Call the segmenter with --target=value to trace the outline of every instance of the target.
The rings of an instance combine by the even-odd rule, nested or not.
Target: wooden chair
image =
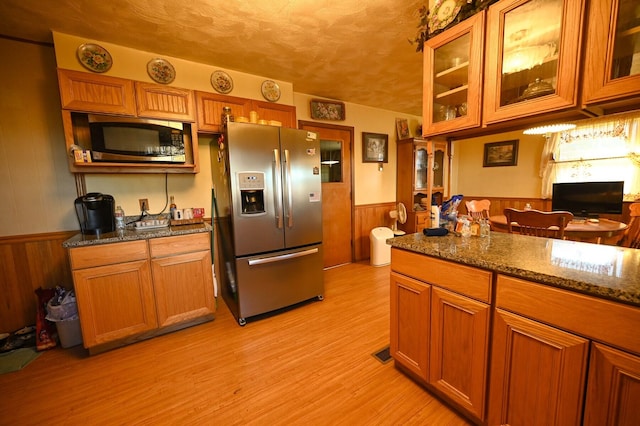
[[[519,234],[551,238],[564,239],[564,231],[569,222],[573,219],[573,214],[569,212],[563,211],[545,212],[537,210],[520,210],[507,207],[504,211],[507,220],[508,230],[509,233],[514,233],[514,229]]]
[[[465,203],[468,215],[476,219],[489,219],[489,214],[491,202],[488,200],[484,199],[482,200],[475,200],[465,201]]]
[[[622,238],[618,241],[618,245],[620,246],[640,249],[640,203],[633,203],[629,205],[630,215],[630,220],[627,228],[624,233]]]

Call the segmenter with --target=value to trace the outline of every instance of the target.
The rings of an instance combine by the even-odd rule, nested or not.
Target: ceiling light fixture
[[[556,124],[551,124],[539,126],[527,129],[523,131],[523,134],[530,135],[542,135],[550,133],[555,133],[570,130],[575,128],[576,126],[575,124],[567,123],[554,123]]]

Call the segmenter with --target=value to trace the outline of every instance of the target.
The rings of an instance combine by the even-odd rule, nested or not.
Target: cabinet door
[[[636,97],[635,104],[637,105],[640,92],[640,8],[637,0],[599,0],[590,2],[586,36],[586,55],[584,59],[584,79],[583,102],[587,104],[597,104],[608,101],[625,101],[625,98]]]
[[[390,353],[396,362],[426,382],[428,377],[429,350],[428,352],[429,336],[430,301],[430,285],[392,272],[390,279],[390,315],[391,319],[390,338]]]
[[[640,357],[636,356],[592,342],[584,422],[584,426],[628,426],[637,425],[640,418]]]
[[[503,0],[490,6],[487,17],[487,34],[485,59],[484,94],[484,124],[488,124],[566,109],[577,105],[577,93],[579,77],[579,68],[578,64],[584,11],[584,0]]]
[[[474,415],[480,419],[484,419],[485,393],[487,380],[488,360],[490,305],[435,287],[432,287],[431,300],[431,329],[429,383]]]
[[[60,94],[63,109],[69,109],[78,111],[127,115],[132,116],[136,114],[134,87],[133,81],[119,78],[82,72],[59,69],[58,74]]]
[[[588,349],[588,340],[496,308],[494,319],[488,420],[488,424],[515,425],[579,425],[582,413]]]
[[[242,116],[248,118],[251,110],[251,101],[247,99],[229,96],[197,91],[195,95],[197,107],[197,117],[198,131],[207,132],[219,133],[223,131],[221,124],[221,119],[223,107],[227,106],[231,107],[232,113],[236,118]]]
[[[296,117],[296,111],[294,106],[258,101],[252,101],[252,110],[255,110],[258,114],[258,119],[281,121],[282,127],[293,128],[297,128]]]
[[[136,335],[157,328],[157,323],[150,269],[148,260],[138,261],[76,270],[72,271],[84,344],[87,348]]]
[[[155,84],[139,82],[135,82],[137,112],[140,117],[195,122],[195,113],[193,91],[179,88],[163,86]]]
[[[423,136],[430,136],[480,126],[481,108],[483,54],[485,11],[476,14],[448,30],[428,40],[424,46],[424,97],[423,101],[424,123]]]
[[[213,314],[215,310],[215,303],[211,267],[210,251],[203,251],[173,256],[152,259],[152,270],[159,327],[166,326]]]

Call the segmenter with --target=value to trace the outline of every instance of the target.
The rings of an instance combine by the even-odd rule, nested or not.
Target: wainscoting
[[[392,224],[392,220],[389,216],[389,212],[395,208],[396,204],[395,202],[385,203],[362,205],[355,206],[354,219],[354,250],[355,262],[370,259],[370,233],[373,228],[382,226],[391,228]]]
[[[69,289],[73,286],[67,253],[61,244],[67,239],[74,235],[77,231],[60,232],[6,237],[0,238],[0,273],[3,284],[0,302],[0,330],[4,332],[14,331],[26,325],[36,323],[37,297],[34,291],[38,288],[53,288],[59,285]]]
[[[37,298],[34,292],[38,287],[52,288],[58,285],[70,289],[73,285],[67,253],[61,244],[79,231],[60,232],[6,237],[0,237],[0,274],[3,283],[0,301],[0,331],[12,331],[26,325],[35,323],[37,304]],[[392,227],[392,221],[388,213],[395,208],[395,202],[355,206],[354,219],[354,254],[356,262],[370,259],[370,242],[369,235],[372,229],[379,226]],[[477,199],[487,199],[491,201],[490,215],[500,215],[506,207],[523,208],[528,202],[534,209],[550,210],[552,201],[533,198],[513,198],[474,196],[465,196],[459,210],[459,214],[465,214],[464,200]],[[625,203],[622,215],[604,215],[603,217],[628,223],[629,219],[629,203]]]

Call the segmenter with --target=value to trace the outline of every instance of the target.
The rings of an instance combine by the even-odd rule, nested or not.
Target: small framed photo
[[[484,144],[484,148],[483,167],[509,166],[513,166],[517,165],[518,146],[519,140],[509,140],[511,141],[506,141]]]
[[[345,120],[345,104],[341,102],[325,100],[313,99],[310,102],[310,115],[312,119],[321,120],[330,120],[341,121]]]
[[[397,135],[398,139],[406,139],[410,137],[410,132],[407,119],[400,118],[396,118],[396,123]]]
[[[363,163],[388,163],[388,135],[375,133],[363,132],[362,137],[363,146],[362,147]]]

